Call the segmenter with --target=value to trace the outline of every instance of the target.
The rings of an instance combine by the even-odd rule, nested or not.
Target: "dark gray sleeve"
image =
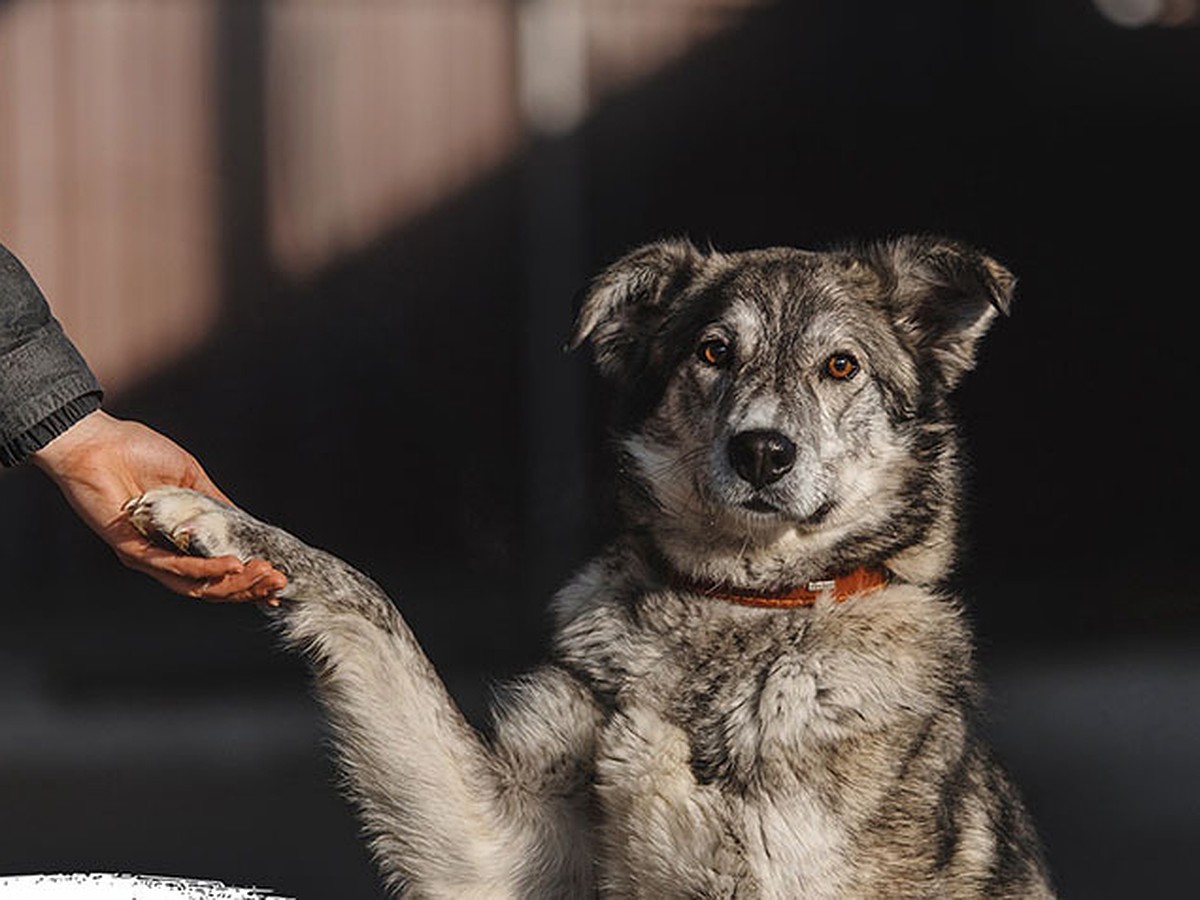
[[[4,246],[0,244],[0,464],[11,466],[18,464],[101,404],[101,387],[84,360],[53,317],[39,289],[23,266]]]

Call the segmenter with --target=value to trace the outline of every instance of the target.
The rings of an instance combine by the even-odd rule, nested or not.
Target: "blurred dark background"
[[[1012,318],[997,325],[959,401],[971,456],[970,551],[961,571],[990,689],[989,729],[1033,808],[1064,898],[1195,897],[1200,833],[1200,625],[1194,569],[1197,250],[1200,171],[1200,11],[1192,0],[811,0],[577,0],[403,2],[0,0],[0,239],[23,258],[108,388],[109,411],[148,422],[190,448],[241,506],[355,562],[390,590],[468,714],[480,721],[491,683],[535,663],[544,645],[546,600],[598,541],[603,404],[584,357],[563,354],[575,293],[600,266],[642,241],[679,233],[729,249],[939,231],[985,246],[1021,278]],[[119,871],[222,879],[305,898],[382,896],[327,757],[302,666],[275,649],[255,610],[192,604],[121,568],[34,470],[0,475],[0,873]]]

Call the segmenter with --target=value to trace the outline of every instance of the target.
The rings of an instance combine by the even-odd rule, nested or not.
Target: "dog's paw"
[[[246,518],[245,514],[209,496],[184,488],[164,487],[151,490],[127,502],[124,508],[132,525],[145,537],[168,544],[185,553],[196,556],[213,557],[230,555],[240,557],[244,563],[249,558],[233,539],[234,525],[240,520]]]

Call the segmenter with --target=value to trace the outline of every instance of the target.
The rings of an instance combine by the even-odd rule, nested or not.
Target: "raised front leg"
[[[511,745],[487,746],[465,720],[392,603],[375,583],[342,561],[236,509],[193,491],[166,487],[149,492],[127,505],[131,521],[146,535],[164,539],[188,553],[266,559],[289,576],[284,603],[272,614],[287,645],[306,653],[316,671],[318,692],[331,720],[339,756],[383,874],[391,887],[421,897],[586,896],[590,891],[590,860],[585,843],[567,836],[578,828],[579,766],[562,767],[563,757],[578,754],[592,725],[587,694],[567,676],[551,670],[534,675],[523,692],[537,694],[518,705],[522,717],[550,702],[557,708],[547,712],[575,716],[580,728],[520,729]]]

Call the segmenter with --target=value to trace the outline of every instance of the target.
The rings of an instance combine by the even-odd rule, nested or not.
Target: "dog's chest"
[[[613,687],[613,711],[597,742],[595,766],[607,876],[617,896],[835,897],[845,890],[847,852],[855,824],[872,804],[888,773],[872,770],[877,754],[861,755],[862,743],[900,709],[911,709],[919,687],[872,651],[870,642],[850,639],[859,632],[818,627],[811,616],[746,616],[723,620],[673,621],[665,608],[660,621],[649,615],[592,659],[598,676]]]
[[[692,732],[665,712],[645,703],[622,706],[599,735],[595,767],[605,861],[603,877],[616,897],[838,897],[839,860],[844,858],[847,830],[821,780],[797,775],[794,747],[773,747],[769,729],[757,729],[757,736],[744,740],[741,735],[724,748],[720,737],[702,731],[718,727],[713,721]],[[725,762],[722,770],[713,769],[697,745],[703,743]],[[754,770],[762,773],[743,783],[740,772]]]

